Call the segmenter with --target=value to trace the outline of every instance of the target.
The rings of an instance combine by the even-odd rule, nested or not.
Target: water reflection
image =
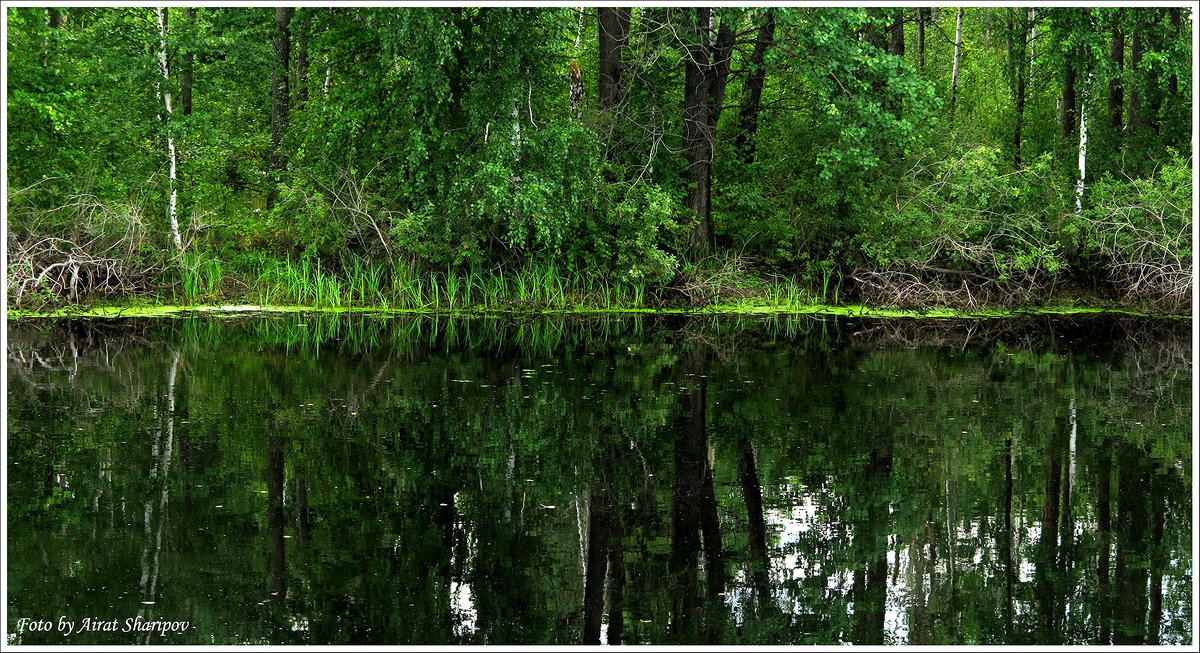
[[[1184,644],[1192,641],[1190,324],[1112,319],[963,323],[788,319],[753,321],[620,319],[526,322],[299,316],[9,327],[9,619],[186,619],[190,630],[170,635],[99,632],[73,634],[69,643],[543,643]],[[64,644],[58,633],[24,632],[9,641]]]

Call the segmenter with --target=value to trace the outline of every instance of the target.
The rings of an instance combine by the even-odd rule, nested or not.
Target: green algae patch
[[[1112,307],[1058,305],[1006,309],[1000,308],[956,309],[941,307],[914,310],[854,305],[835,305],[821,304],[773,306],[741,304],[711,305],[699,308],[593,307],[550,308],[546,307],[496,307],[478,306],[449,309],[433,307],[399,308],[384,306],[360,306],[326,307],[240,304],[206,305],[154,305],[71,307],[49,311],[8,310],[8,318],[13,320],[36,319],[104,319],[173,317],[199,313],[227,315],[287,313],[410,315],[414,314],[460,316],[487,315],[617,315],[625,314],[708,315],[793,315],[931,319],[988,319],[1055,315],[1116,314],[1144,317],[1189,319],[1190,315],[1157,314]]]

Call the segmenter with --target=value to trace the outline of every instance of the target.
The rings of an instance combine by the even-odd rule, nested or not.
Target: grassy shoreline
[[[1145,317],[1189,318],[1186,314],[1152,303],[1118,302],[1081,289],[1062,289],[1047,298],[1007,304],[981,302],[965,306],[938,304],[914,307],[848,302],[841,285],[796,277],[762,276],[748,272],[728,262],[712,269],[693,268],[669,287],[646,282],[616,283],[578,271],[564,271],[551,264],[528,265],[518,269],[419,271],[403,264],[394,268],[359,261],[338,271],[308,261],[266,260],[251,269],[228,270],[215,258],[182,265],[180,281],[163,285],[154,295],[115,295],[69,304],[51,298],[39,307],[8,307],[8,319],[164,317],[189,312],[298,312],[461,315],[703,314],[752,315],[830,315],[889,318],[974,319],[1053,314],[1113,313]]]
[[[929,319],[993,319],[1050,315],[1114,314],[1161,319],[1191,319],[1191,315],[1147,312],[1116,306],[1060,305],[1014,307],[982,307],[970,309],[935,307],[924,309],[903,309],[856,304],[834,305],[820,303],[777,305],[751,304],[712,304],[697,308],[651,308],[643,307],[505,308],[466,307],[446,308],[404,308],[373,306],[324,307],[311,305],[195,304],[134,303],[91,306],[69,306],[47,311],[7,309],[7,320],[158,318],[197,313],[234,314],[295,313],[476,316],[573,315],[654,315],[794,315]]]

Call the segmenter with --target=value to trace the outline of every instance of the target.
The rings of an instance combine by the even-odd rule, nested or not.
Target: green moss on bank
[[[778,306],[738,303],[709,305],[702,308],[655,308],[633,307],[593,308],[514,308],[502,309],[479,307],[445,309],[377,307],[373,306],[333,307],[274,305],[164,305],[146,304],[91,306],[85,307],[71,306],[49,311],[8,310],[8,319],[119,318],[169,317],[189,313],[218,313],[227,314],[250,313],[369,313],[387,315],[433,314],[444,315],[535,315],[632,314],[781,315],[818,315],[884,318],[967,319],[1003,318],[1042,315],[1115,314],[1150,317],[1191,318],[1190,315],[1159,314],[1112,307],[1061,305],[1009,308],[983,308],[966,310],[940,307],[918,310],[907,310],[859,305],[810,304]]]

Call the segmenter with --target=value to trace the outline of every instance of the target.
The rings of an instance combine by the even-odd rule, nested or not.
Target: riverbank
[[[596,315],[645,314],[686,315],[690,314],[755,316],[778,315],[842,316],[876,318],[989,319],[1043,315],[1115,314],[1139,317],[1190,319],[1190,315],[1135,310],[1128,307],[1057,304],[1008,308],[1003,307],[903,309],[856,304],[842,305],[820,304],[757,305],[751,304],[713,304],[698,308],[640,308],[634,307],[600,308],[542,308],[534,307],[501,309],[480,307],[436,308],[400,308],[381,306],[350,306],[338,307],[299,305],[211,304],[154,304],[140,302],[91,306],[72,305],[49,310],[7,310],[8,320],[157,318],[196,313],[230,314],[270,313],[372,314],[395,315],[433,314],[455,316],[536,315]]]
[[[1086,286],[1061,286],[1055,291],[1027,291],[1001,294],[1009,301],[983,300],[984,292],[908,293],[913,299],[900,305],[863,293],[839,274],[816,279],[749,272],[734,258],[722,265],[693,269],[665,284],[611,282],[600,276],[564,271],[553,265],[530,265],[514,270],[454,270],[423,273],[405,266],[393,269],[361,262],[337,272],[316,264],[269,261],[248,270],[230,270],[212,258],[206,264],[182,266],[181,281],[159,283],[155,291],[136,294],[92,294],[74,303],[47,294],[40,303],[9,297],[9,319],[161,317],[187,312],[299,312],[473,315],[602,314],[706,314],[761,315],[781,314],[919,318],[995,318],[1041,314],[1116,313],[1138,316],[1185,317],[1191,314],[1172,302],[1119,300]]]

